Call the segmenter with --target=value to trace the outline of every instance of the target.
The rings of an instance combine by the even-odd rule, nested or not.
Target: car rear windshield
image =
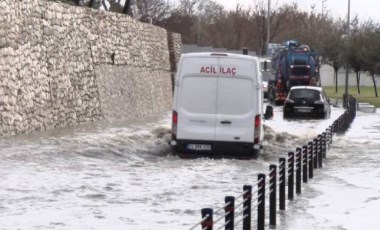
[[[295,90],[291,90],[289,97],[289,98],[293,100],[300,99],[308,99],[316,101],[316,100],[320,100],[320,92],[316,90],[310,89],[293,89]]]

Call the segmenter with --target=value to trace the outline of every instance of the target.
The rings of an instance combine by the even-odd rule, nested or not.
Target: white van
[[[175,83],[173,106],[171,149],[173,153],[185,158],[200,157],[225,157],[248,158],[256,157],[259,153],[264,135],[263,124],[263,93],[261,76],[258,59],[253,56],[222,53],[191,53],[182,55],[179,62]],[[269,108],[267,118],[272,118],[273,108]]]

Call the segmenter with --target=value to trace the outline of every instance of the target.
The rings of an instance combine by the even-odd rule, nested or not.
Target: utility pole
[[[322,0],[322,19],[324,16],[325,4],[327,0]]]
[[[345,108],[348,109],[348,92],[349,74],[349,65],[346,59],[346,70],[345,83],[345,87],[344,104]],[[350,0],[348,0],[348,7],[347,24],[347,28],[346,45],[346,54],[347,54],[349,46],[350,32]]]
[[[267,19],[267,28],[266,43],[266,55],[268,55],[269,48],[270,36],[270,12],[271,4],[271,0],[268,0],[268,4]]]

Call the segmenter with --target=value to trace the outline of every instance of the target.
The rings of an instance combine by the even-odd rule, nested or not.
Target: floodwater
[[[200,208],[219,209],[224,205],[224,196],[240,196],[243,185],[256,185],[258,173],[268,173],[270,164],[277,163],[279,157],[285,157],[288,151],[293,151],[314,138],[328,127],[344,110],[337,108],[333,109],[331,119],[325,120],[283,121],[281,107],[275,107],[275,119],[266,122],[266,137],[265,146],[261,155],[257,160],[210,159],[206,158],[186,160],[171,155],[167,142],[170,136],[171,116],[169,112],[158,116],[125,122],[91,124],[7,138],[0,140],[0,229],[39,229],[96,230],[111,229],[146,230],[189,229],[201,220]],[[344,136],[335,136],[324,163],[324,168],[315,171],[315,178],[303,187],[303,193],[287,204],[287,211],[278,213],[278,229],[367,229],[378,229],[380,222],[376,216],[380,206],[380,170],[378,166],[380,162],[380,135],[379,114],[364,114],[359,112],[349,131]],[[215,224],[218,229],[222,223]]]

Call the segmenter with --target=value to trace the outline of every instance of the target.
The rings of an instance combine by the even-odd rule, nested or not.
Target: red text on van
[[[214,66],[202,66],[200,70],[200,73],[207,74],[221,74],[226,75],[235,76],[237,71],[236,68],[232,67],[222,67],[222,66],[218,68]]]

